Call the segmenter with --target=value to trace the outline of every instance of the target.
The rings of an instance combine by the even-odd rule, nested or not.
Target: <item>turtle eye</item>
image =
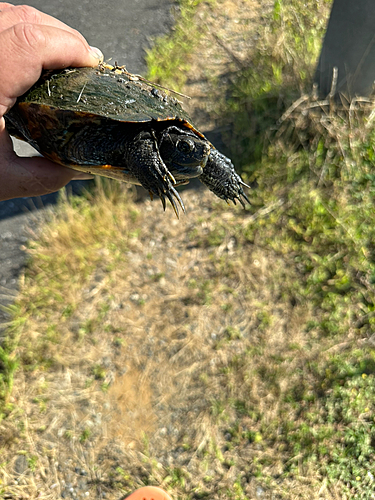
[[[177,143],[177,148],[180,152],[184,153],[188,153],[194,150],[194,145],[192,141],[190,140],[185,139],[183,140],[179,140]]]

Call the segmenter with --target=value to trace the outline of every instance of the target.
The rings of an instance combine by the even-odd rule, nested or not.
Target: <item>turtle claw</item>
[[[166,203],[164,193],[160,192],[159,193],[159,197],[161,201],[163,206],[163,209],[165,212],[166,208]]]
[[[167,197],[171,204],[178,219],[179,219],[179,213],[178,206],[176,202],[176,199],[185,214],[185,207],[183,202],[179,194],[172,185],[167,191],[163,192],[159,191],[158,195],[162,203],[164,211],[166,210],[166,199]]]
[[[241,199],[243,198],[247,204],[251,205],[250,201],[247,196],[244,192],[242,188],[242,186],[247,187],[245,188],[251,189],[249,185],[242,181],[242,179],[240,179],[238,188],[239,194],[238,199],[243,207],[244,208],[246,208],[244,201]]]
[[[175,186],[176,184],[176,180],[172,173],[168,171],[167,176],[168,174],[168,177]]]
[[[172,194],[174,195],[178,202],[183,212],[186,213],[186,210],[182,199],[179,194],[177,190],[172,186],[171,189]]]
[[[250,201],[244,192],[241,192],[240,195],[241,196],[244,198],[247,203],[248,204],[250,205],[251,204]],[[240,197],[239,199],[240,201],[244,208],[245,208],[245,205],[241,199]],[[245,184],[244,185],[248,187],[250,187]]]
[[[249,189],[251,189],[251,187],[249,185],[242,181],[244,180],[240,179],[239,184],[240,182],[241,186],[243,186]]]
[[[235,206],[237,204],[236,202],[236,198],[245,210],[246,206],[245,201],[247,204],[251,205],[250,201],[246,195],[243,191],[240,185],[238,188],[238,194],[235,194],[231,199]],[[229,205],[229,203],[227,198],[227,202]]]
[[[178,207],[173,197],[169,191],[166,195],[168,198],[173,208],[177,218],[179,219],[179,216]]]
[[[185,211],[185,207],[183,202],[179,194],[174,187],[170,181],[168,177],[162,179],[158,178],[160,179],[155,179],[156,181],[154,185],[148,185],[148,189],[151,200],[153,200],[154,195],[160,196],[159,197],[163,206],[164,212],[166,209],[166,197],[169,200],[176,214],[177,218],[179,218],[178,206],[176,202],[177,201],[184,213]]]

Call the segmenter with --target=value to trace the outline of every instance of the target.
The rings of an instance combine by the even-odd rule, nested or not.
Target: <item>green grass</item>
[[[156,39],[152,51],[147,52],[146,61],[148,68],[148,73],[147,78],[156,82],[161,82],[169,88],[178,91],[182,88],[188,76],[192,59],[196,49],[199,45],[201,34],[196,28],[194,22],[194,17],[200,4],[207,3],[202,0],[178,0],[178,9],[179,7],[178,21],[174,27],[172,33],[161,38]],[[209,0],[209,4],[214,5],[216,0]]]
[[[2,412],[0,412],[0,420],[3,416],[3,412],[6,408],[6,404],[9,396],[12,390],[14,379],[14,374],[18,366],[18,362],[14,354],[14,346],[10,347],[6,342],[3,346],[0,346],[0,396],[2,400],[5,404]]]
[[[225,137],[227,145],[232,151],[232,156],[239,168],[250,176],[259,167],[259,163],[265,155],[265,148],[272,135],[275,124],[287,107],[303,93],[311,90],[311,85],[326,26],[327,7],[332,3],[328,0],[321,2],[310,1],[306,4],[293,0],[276,0],[272,13],[268,17],[267,22],[261,33],[259,49],[249,55],[249,63],[235,73],[225,94],[225,99],[219,100],[219,113],[222,120],[226,120],[230,123],[229,132]]]

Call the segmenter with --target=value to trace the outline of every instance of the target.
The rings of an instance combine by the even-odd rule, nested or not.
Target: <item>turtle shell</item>
[[[40,117],[42,113],[51,116],[60,110],[73,112],[76,120],[82,119],[86,121],[91,118],[96,121],[100,117],[112,120],[128,123],[156,121],[179,121],[179,126],[187,127],[200,137],[205,138],[192,123],[190,117],[182,108],[177,100],[164,92],[150,85],[140,77],[130,74],[123,68],[114,67],[107,65],[101,65],[96,68],[77,68],[45,72],[37,83],[23,96],[18,99],[17,108],[28,122],[27,127],[32,131],[32,121],[36,116]]]

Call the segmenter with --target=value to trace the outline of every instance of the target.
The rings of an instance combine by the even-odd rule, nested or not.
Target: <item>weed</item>
[[[27,457],[27,460],[28,466],[32,472],[36,472],[35,471],[37,467],[38,457],[34,455],[31,455]]]
[[[104,367],[101,365],[94,365],[92,368],[92,373],[97,380],[102,380],[104,379],[106,375],[106,371]]]
[[[176,467],[171,467],[166,469],[167,475],[164,479],[165,482],[171,487],[175,487],[177,486],[184,489],[186,478],[190,476],[189,475],[186,470]]]
[[[91,433],[89,429],[84,429],[81,433],[79,437],[79,442],[83,444],[84,443],[90,438]]]
[[[14,379],[14,374],[18,366],[18,361],[16,358],[14,353],[10,350],[8,350],[6,346],[2,347],[0,345],[0,398],[4,399],[5,402],[7,402],[12,390]]]

